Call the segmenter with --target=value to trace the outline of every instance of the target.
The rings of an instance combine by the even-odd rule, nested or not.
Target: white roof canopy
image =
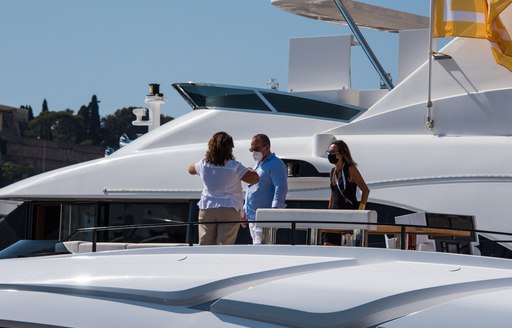
[[[429,18],[427,17],[404,12],[368,4],[350,0],[341,0],[358,26],[362,27],[392,32],[397,32],[401,30],[422,29],[428,28],[429,24]],[[282,9],[291,13],[314,19],[337,23],[347,24],[346,23],[333,0],[271,0],[272,4]]]

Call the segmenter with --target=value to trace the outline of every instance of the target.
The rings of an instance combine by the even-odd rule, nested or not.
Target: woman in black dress
[[[329,202],[329,209],[355,209],[364,210],[370,192],[362,176],[357,168],[357,164],[353,160],[350,151],[346,143],[341,140],[337,140],[330,145],[327,153],[329,162],[335,164],[330,173],[330,180],[331,196]],[[324,245],[341,245],[341,234],[333,233],[324,233],[322,239]],[[358,186],[362,193],[360,203],[356,197],[356,190]]]

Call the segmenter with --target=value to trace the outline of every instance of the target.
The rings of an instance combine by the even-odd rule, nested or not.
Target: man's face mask
[[[253,151],[252,154],[253,159],[258,162],[263,158],[263,154],[261,152],[257,151]]]

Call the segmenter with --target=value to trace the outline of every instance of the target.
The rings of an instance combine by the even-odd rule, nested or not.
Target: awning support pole
[[[360,44],[362,48],[379,75],[386,86],[388,90],[392,90],[394,87],[388,75],[385,71],[366,41],[360,30],[353,20],[348,11],[344,6],[339,0],[334,0],[341,14],[351,30],[357,40]]]

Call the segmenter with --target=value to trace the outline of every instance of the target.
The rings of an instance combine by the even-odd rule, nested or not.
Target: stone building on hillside
[[[81,145],[70,143],[64,143],[51,140],[23,137],[22,132],[27,128],[29,114],[27,109],[0,105],[0,164],[10,161],[17,164],[21,164],[31,166],[33,175],[73,164],[99,158],[105,155],[103,147],[87,145]]]
[[[10,136],[13,137],[20,136],[23,129],[27,127],[29,118],[29,111],[23,108],[19,108],[2,105],[0,105],[0,134],[4,137]]]

